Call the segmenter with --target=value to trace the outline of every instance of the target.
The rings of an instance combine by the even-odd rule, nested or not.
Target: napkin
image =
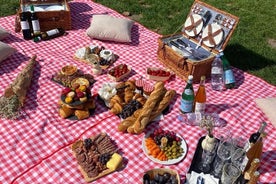
[[[115,95],[116,95],[117,92],[116,87],[116,83],[104,83],[102,87],[99,89],[98,93],[100,97],[104,100],[107,106],[109,106],[108,101]]]
[[[203,179],[204,177],[204,183],[207,184],[219,184],[219,179],[218,179],[213,176],[209,174],[199,173],[192,171],[189,177],[187,174],[187,179],[186,184],[197,184],[197,179],[200,175]]]

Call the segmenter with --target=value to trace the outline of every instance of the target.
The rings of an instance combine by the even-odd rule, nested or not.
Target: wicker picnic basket
[[[23,7],[27,7],[31,5],[32,4],[35,6],[39,6],[44,7],[42,6],[48,7],[57,5],[61,5],[65,7],[64,10],[56,10],[52,9],[51,11],[37,11],[36,14],[39,20],[40,26],[40,30],[44,32],[53,29],[58,28],[62,28],[66,30],[70,30],[72,26],[71,25],[71,14],[69,5],[67,1],[68,0],[20,0],[20,8],[19,13],[21,16],[22,8]]]
[[[160,62],[167,68],[171,70],[178,76],[186,81],[189,75],[193,75],[195,82],[199,82],[202,75],[205,75],[207,78],[210,77],[211,71],[211,65],[214,59],[215,55],[225,48],[237,25],[239,21],[239,18],[235,16],[220,10],[207,4],[200,1],[196,0],[193,4],[191,9],[184,24],[181,32],[179,33],[163,36],[158,39],[158,48],[157,55]],[[188,56],[183,56],[177,48],[173,47],[170,43],[180,39],[182,39],[192,50],[197,52],[197,55],[204,55],[205,57],[201,59],[195,59]],[[195,17],[201,17],[197,19],[202,21],[200,23],[189,32],[185,31],[187,27],[190,27],[191,25],[188,26],[186,25],[188,18],[191,24],[196,23],[191,20]],[[207,19],[203,19],[204,13],[206,14],[207,11],[210,17]],[[201,31],[197,30],[198,26],[202,26]],[[218,16],[222,17],[221,23],[219,21]],[[212,32],[212,28],[216,28],[218,30]],[[200,49],[196,50],[198,46]]]

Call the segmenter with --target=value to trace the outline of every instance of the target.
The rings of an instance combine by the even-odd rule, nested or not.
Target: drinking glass
[[[199,164],[199,169],[205,173],[209,171],[211,168],[211,164],[216,155],[217,142],[216,142],[214,147],[215,148],[210,151],[211,150],[207,150],[203,149],[202,153],[201,162]]]
[[[224,164],[228,161],[229,161],[233,152],[234,148],[232,141],[233,140],[229,137],[224,137],[220,139],[222,141],[219,144],[217,151],[217,156],[214,162],[214,164],[213,175],[217,177],[221,176],[221,174]]]
[[[245,138],[243,137],[237,137],[239,138],[235,138],[234,137],[233,142],[235,149],[232,156],[231,157],[231,163],[232,163],[236,166],[241,170],[245,169],[244,168],[243,162],[245,157],[246,151],[247,142]]]
[[[224,184],[234,184],[238,177],[240,176],[241,172],[239,168],[233,164],[231,163],[226,163],[225,165],[224,163],[223,170],[221,178],[221,183]]]

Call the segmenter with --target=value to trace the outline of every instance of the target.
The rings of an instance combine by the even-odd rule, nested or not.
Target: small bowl
[[[70,76],[71,75],[75,74],[77,71],[78,70],[76,66],[71,65],[67,65],[63,67],[62,66],[61,72],[62,74]]]
[[[71,86],[72,86],[76,83],[78,83],[80,85],[84,85],[88,88],[90,86],[90,82],[85,78],[81,77],[80,77],[73,79],[71,82]]]
[[[130,66],[126,65],[127,69],[127,72],[122,74],[123,75],[117,76],[113,76],[115,75],[111,74],[111,72],[119,68],[123,65],[125,64],[121,64],[117,66],[116,66],[108,71],[108,77],[112,80],[117,82],[122,80],[122,79],[126,77],[130,74],[132,69],[131,68]]]
[[[181,183],[180,178],[180,177],[177,171],[175,170],[164,168],[154,168],[156,169],[152,169],[145,172],[144,175],[145,177],[145,174],[149,174],[147,175],[151,178],[149,179],[153,179],[155,175],[159,174],[163,175],[164,173],[168,173],[172,175],[175,175],[177,180],[177,184],[180,184]],[[145,178],[142,178],[142,182],[143,180]]]
[[[147,79],[153,80],[156,81],[165,81],[169,80],[169,79],[171,76],[172,75],[170,71],[166,69],[157,68],[153,67],[150,67],[146,69],[146,75]],[[149,72],[152,71],[152,73]]]

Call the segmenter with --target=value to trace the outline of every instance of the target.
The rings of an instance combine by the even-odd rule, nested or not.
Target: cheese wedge
[[[123,159],[121,155],[117,153],[114,153],[110,159],[107,163],[106,165],[107,167],[108,168],[113,171],[117,170],[118,168],[121,164]]]

